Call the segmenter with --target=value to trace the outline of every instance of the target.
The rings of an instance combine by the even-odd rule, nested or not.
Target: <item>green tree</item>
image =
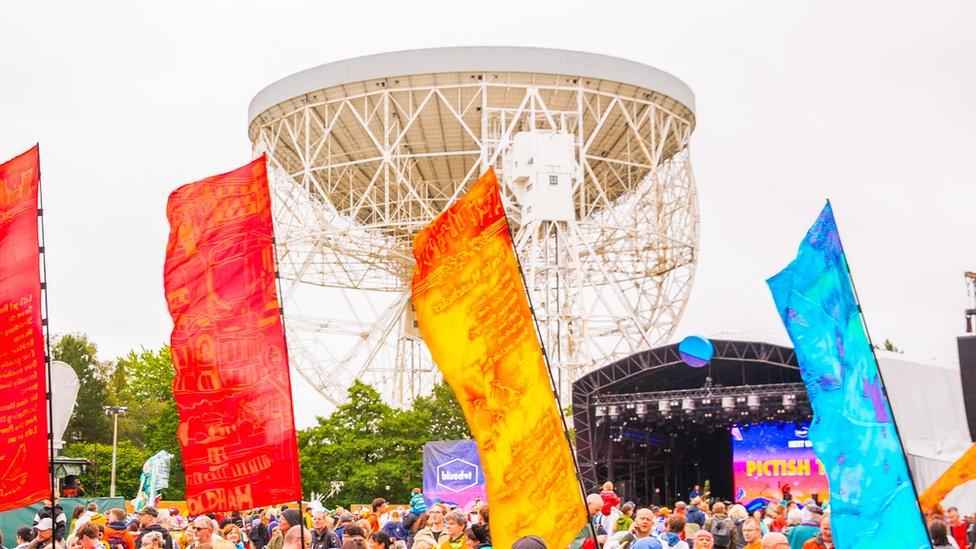
[[[341,482],[341,491],[322,502],[330,506],[337,504],[366,503],[379,496],[395,502],[407,502],[412,487],[421,485],[422,476],[422,447],[427,441],[470,438],[470,434],[459,405],[450,388],[443,384],[436,386],[429,396],[416,399],[412,409],[397,410],[384,403],[377,391],[357,380],[348,391],[346,402],[326,418],[318,417],[318,425],[299,432],[299,447],[304,491],[328,494]]]
[[[110,491],[112,444],[107,444],[80,442],[74,442],[66,445],[62,454],[70,456],[86,458],[93,463],[80,477],[86,489],[86,497],[108,497]],[[156,452],[137,447],[128,441],[119,441],[117,449],[116,495],[129,499],[134,498],[137,492],[143,464]]]
[[[81,441],[111,443],[111,425],[103,410],[103,406],[109,404],[105,381],[107,366],[97,362],[97,346],[83,334],[66,334],[56,338],[52,350],[53,359],[65,362],[71,366],[79,377],[80,387],[75,407],[64,434],[65,441],[70,442]]]

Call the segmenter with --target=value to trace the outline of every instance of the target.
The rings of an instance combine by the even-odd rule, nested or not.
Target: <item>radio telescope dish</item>
[[[395,403],[405,403],[428,390],[440,378],[418,333],[409,299],[414,235],[462,194],[489,167],[495,167],[544,345],[565,405],[571,381],[595,367],[668,341],[686,305],[695,270],[698,241],[698,207],[687,145],[695,124],[693,93],[681,80],[655,68],[618,58],[561,50],[503,47],[465,47],[394,52],[341,61],[306,70],[271,84],[254,98],[249,109],[249,134],[255,154],[267,153],[272,182],[279,263],[284,286],[282,297],[292,366],[333,404],[341,402],[354,378],[366,381]]]

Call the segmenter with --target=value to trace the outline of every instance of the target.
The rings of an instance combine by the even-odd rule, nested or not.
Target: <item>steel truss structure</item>
[[[599,436],[616,436],[599,427],[605,423],[613,423],[618,431],[639,429],[640,425],[657,425],[655,432],[664,424],[679,432],[684,428],[702,428],[704,423],[723,429],[738,421],[770,420],[791,421],[811,417],[811,410],[794,351],[789,347],[753,341],[711,340],[714,347],[713,369],[691,369],[680,357],[677,344],[667,345],[632,355],[583,376],[573,384],[573,420],[578,461],[584,482],[593,486],[606,475]],[[723,408],[722,397],[735,398],[732,410]],[[692,387],[674,387],[679,379]]]
[[[279,266],[285,284],[283,300],[292,364],[309,383],[335,404],[341,401],[353,379],[364,379],[396,403],[404,403],[427,390],[439,377],[418,334],[409,301],[413,236],[455,200],[490,166],[506,181],[504,163],[519,132],[559,132],[573,135],[572,220],[526,219],[522,194],[510,183],[503,184],[503,197],[544,345],[562,395],[568,395],[571,381],[595,367],[668,341],[682,315],[693,280],[698,247],[698,210],[688,145],[694,126],[693,97],[685,85],[665,73],[628,61],[589,54],[525,48],[452,48],[386,54],[325,65],[284,79],[263,91],[252,101],[249,132],[255,154],[267,153],[272,176]]]

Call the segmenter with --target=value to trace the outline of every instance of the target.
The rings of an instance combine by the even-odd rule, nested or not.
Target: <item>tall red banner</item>
[[[214,511],[240,510],[302,499],[286,346],[276,289],[273,230],[265,160],[264,156],[237,170],[180,187],[170,195],[167,211],[171,229],[164,268],[164,283],[167,302],[174,324],[170,345],[176,373],[173,389],[180,417],[179,434],[186,477],[186,501],[191,515]]]
[[[35,147],[0,166],[0,511],[22,507],[50,497],[49,455],[47,418],[44,338],[42,333],[38,224],[39,150]]]

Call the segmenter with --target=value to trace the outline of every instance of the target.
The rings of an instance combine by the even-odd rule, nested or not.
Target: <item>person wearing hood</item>
[[[137,513],[139,520],[141,530],[134,542],[135,549],[141,549],[143,537],[150,532],[158,532],[162,534],[163,538],[163,545],[164,549],[174,549],[172,537],[169,532],[158,523],[158,510],[153,506],[147,506]]]
[[[108,517],[109,521],[105,526],[105,530],[103,538],[109,549],[135,549],[135,537],[133,533],[128,530],[128,525],[125,511],[120,508],[113,508],[108,511]]]
[[[621,513],[618,517],[615,524],[614,532],[620,532],[629,530],[634,521],[632,516],[635,508],[635,504],[631,502],[627,502],[620,508]]]
[[[687,520],[681,515],[674,514],[667,518],[665,529],[661,536],[666,543],[669,549],[689,549],[688,543],[680,538],[680,534],[685,530]]]
[[[45,518],[51,518],[53,526],[52,531],[53,539],[57,542],[62,541],[65,537],[67,529],[67,518],[57,498],[56,497],[52,510],[52,505],[51,500],[47,499],[43,500],[43,506],[35,515],[32,525],[36,528],[40,521]]]
[[[701,509],[702,500],[697,497],[692,499],[686,511],[686,518],[689,523],[695,523],[702,528],[707,518],[705,514]]]

